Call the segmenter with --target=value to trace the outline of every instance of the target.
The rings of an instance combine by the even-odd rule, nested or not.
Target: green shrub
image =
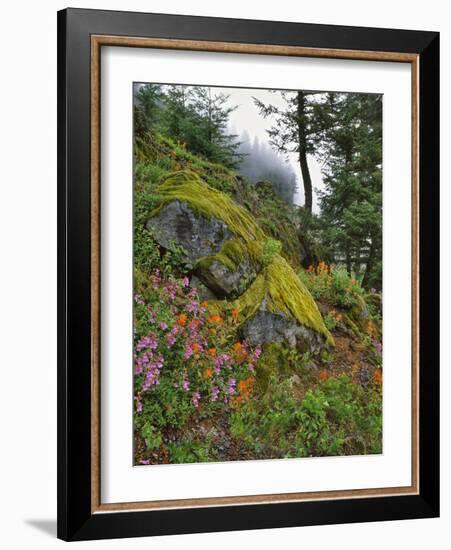
[[[265,241],[263,248],[262,261],[264,266],[268,266],[272,261],[274,257],[281,252],[282,246],[280,241],[270,238]]]
[[[287,457],[323,456],[380,453],[382,449],[382,402],[380,390],[375,387],[365,390],[345,375],[330,377],[305,393],[303,397],[297,399],[293,394],[289,380],[273,380],[268,391],[257,400],[252,400],[234,413],[231,418],[231,430],[234,437],[243,441],[252,450],[256,452],[263,449],[273,455]]]

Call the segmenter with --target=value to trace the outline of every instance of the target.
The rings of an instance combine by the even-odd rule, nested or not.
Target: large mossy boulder
[[[225,242],[230,239],[231,235],[227,227],[220,219],[196,215],[188,203],[178,200],[174,200],[160,209],[158,215],[149,219],[146,227],[152,231],[157,242],[167,250],[172,242],[183,248],[188,262],[192,264],[197,260],[220,251]]]
[[[197,174],[189,171],[181,171],[173,174],[159,187],[158,192],[161,199],[160,205],[147,222],[147,228],[151,230],[157,242],[164,248],[169,248],[171,241],[185,249],[187,262],[198,279],[220,299],[238,296],[247,288],[260,270],[266,236],[249,213],[225,194],[212,188],[202,181]]]
[[[249,289],[233,302],[233,307],[240,311],[243,321],[242,329],[243,334],[252,344],[273,342],[286,343],[291,347],[295,347],[303,351],[319,352],[325,345],[333,345],[333,339],[326,327],[320,312],[310,293],[284,258],[276,254],[273,259],[259,274]]]
[[[191,171],[181,171],[170,175],[159,188],[160,204],[146,224],[159,244],[167,249],[172,241],[184,249],[187,262],[191,264],[193,276],[220,300],[225,300],[240,312],[241,329],[243,334],[253,345],[271,342],[285,343],[300,350],[316,352],[326,345],[333,345],[333,340],[311,295],[286,260],[280,256],[280,243],[267,237],[248,211],[236,203],[227,195],[210,187]]]

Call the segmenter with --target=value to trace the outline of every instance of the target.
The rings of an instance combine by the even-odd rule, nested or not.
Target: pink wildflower
[[[145,305],[145,303],[143,299],[140,295],[136,294],[134,297],[135,302],[140,305]]]
[[[236,380],[237,379],[231,378],[230,378],[227,383],[228,387],[227,388],[227,393],[230,395],[234,393],[235,392]]]
[[[217,400],[218,398],[219,392],[219,388],[216,386],[211,386],[211,401],[213,402]]]
[[[192,314],[197,312],[198,307],[198,303],[195,301],[193,300],[189,302],[187,306],[187,311]]]
[[[197,408],[200,400],[201,398],[200,394],[197,390],[192,397],[192,402],[195,407]]]
[[[169,333],[165,335],[166,342],[169,348],[173,347],[176,342],[176,338],[173,332],[172,331]]]

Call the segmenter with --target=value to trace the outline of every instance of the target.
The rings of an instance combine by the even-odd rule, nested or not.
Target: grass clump
[[[231,415],[231,433],[241,440],[254,452],[261,452],[270,456],[277,454],[281,458],[348,455],[375,454],[382,452],[382,411],[380,395],[380,387],[374,384],[366,390],[356,384],[347,375],[340,375],[320,382],[298,396],[293,392],[290,380],[273,377],[266,392],[257,399],[250,401]]]

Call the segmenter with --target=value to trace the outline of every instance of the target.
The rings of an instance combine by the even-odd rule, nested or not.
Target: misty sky
[[[238,107],[230,116],[230,124],[232,132],[240,135],[246,130],[252,140],[257,136],[260,142],[269,143],[267,131],[275,121],[272,117],[264,118],[259,113],[258,109],[253,102],[252,97],[256,97],[265,103],[270,103],[278,107],[285,107],[285,102],[281,95],[276,93],[271,93],[264,90],[250,89],[218,88],[214,87],[212,91],[221,92],[230,96],[229,101],[230,106],[238,105]],[[323,186],[322,178],[319,165],[313,157],[309,156],[308,159],[313,188],[313,212],[319,212],[316,189]],[[295,204],[302,205],[304,202],[304,198],[301,173],[296,153],[291,153],[288,159],[296,176],[298,188],[294,198]]]

